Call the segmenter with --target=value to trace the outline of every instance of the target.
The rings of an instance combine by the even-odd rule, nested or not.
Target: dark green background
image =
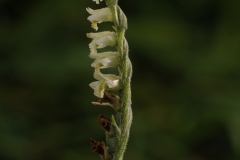
[[[126,35],[130,48],[130,55],[133,65],[132,94],[134,118],[128,148],[125,155],[125,160],[236,160],[240,158],[240,1],[235,0],[120,0],[119,4],[128,17],[129,27]],[[94,106],[89,102],[97,100],[88,84],[93,81],[93,68],[89,65],[94,61],[88,57],[89,53],[88,45],[91,40],[86,37],[86,33],[94,31],[87,20],[88,14],[85,8],[90,7],[94,9],[104,7],[104,3],[97,5],[90,0],[0,0],[0,160],[96,160],[100,159],[97,154],[91,153],[89,138],[93,138],[99,141],[105,140],[103,129],[97,124],[97,116],[101,113],[108,117],[115,113],[110,108]],[[103,23],[99,25],[100,31],[111,29],[112,23]]]

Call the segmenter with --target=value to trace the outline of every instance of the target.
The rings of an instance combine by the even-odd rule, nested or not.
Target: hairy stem
[[[125,38],[125,32],[127,28],[127,21],[126,17],[122,11],[118,5],[117,7],[117,1],[115,0],[106,0],[107,5],[108,5],[111,10],[113,15],[114,15],[114,20],[115,28],[117,33],[118,41],[118,45],[117,49],[120,55],[119,75],[120,75],[122,82],[123,89],[120,92],[120,99],[121,101],[120,106],[120,110],[117,111],[117,123],[119,127],[121,132],[120,133],[119,139],[115,152],[114,152],[112,160],[122,160],[128,142],[130,129],[132,121],[131,95],[131,91],[130,87],[132,72],[132,66],[128,56],[128,44]]]

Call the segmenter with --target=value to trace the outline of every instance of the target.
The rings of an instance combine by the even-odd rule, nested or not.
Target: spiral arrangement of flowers
[[[87,18],[91,23],[91,27],[97,31],[98,29],[98,24],[104,22],[114,22],[113,31],[107,31],[91,33],[87,33],[87,37],[93,39],[89,45],[90,51],[89,57],[95,60],[91,65],[94,69],[94,77],[97,81],[90,83],[90,87],[94,90],[94,95],[100,99],[96,102],[92,102],[93,104],[111,106],[116,111],[116,115],[111,117],[111,121],[100,113],[98,120],[99,124],[104,128],[106,136],[106,142],[99,142],[93,139],[90,140],[93,152],[97,152],[103,160],[122,160],[126,146],[128,141],[130,128],[132,121],[131,96],[130,84],[132,73],[132,66],[128,56],[128,44],[125,38],[125,32],[127,28],[127,18],[123,12],[117,4],[118,0],[105,0],[107,7],[105,8],[94,10],[87,8],[87,12],[91,15]],[[118,75],[110,74],[104,74],[100,71],[109,67],[118,67]],[[116,51],[111,51],[98,53],[98,50],[107,46],[116,47]],[[92,0],[98,4],[99,4],[99,0]]]

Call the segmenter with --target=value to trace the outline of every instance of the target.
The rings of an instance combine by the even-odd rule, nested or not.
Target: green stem
[[[119,140],[118,145],[113,156],[113,160],[122,160],[123,158],[124,152],[125,152],[129,137],[129,134],[132,121],[132,117],[131,100],[130,82],[131,81],[126,81],[125,86],[122,91],[121,98],[122,99],[121,108],[120,112],[117,114],[120,114],[120,128],[121,132]]]
[[[132,122],[132,118],[131,97],[131,90],[130,86],[132,73],[132,66],[128,56],[128,44],[125,38],[125,32],[127,28],[127,21],[126,17],[122,11],[117,4],[117,0],[106,0],[106,3],[111,10],[112,11],[115,27],[117,34],[118,41],[118,45],[117,49],[119,53],[120,57],[119,74],[121,78],[123,87],[121,91],[120,92],[120,99],[121,101],[120,106],[120,110],[117,111],[117,117],[116,115],[117,124],[119,127],[121,132],[120,133],[119,140],[114,153],[113,152],[113,156],[112,160],[122,160],[128,142],[130,129]]]
[[[125,37],[124,39],[125,29],[122,29],[122,30],[118,32],[118,51],[121,57],[121,63],[119,67],[120,69],[120,74],[122,81],[123,88],[122,89],[120,94],[120,98],[121,102],[120,105],[120,109],[117,113],[119,119],[117,119],[118,124],[121,131],[119,141],[114,154],[113,160],[122,160],[128,142],[130,129],[132,121],[131,97],[130,80],[131,82],[131,64],[128,57],[128,49],[127,45],[124,45]]]

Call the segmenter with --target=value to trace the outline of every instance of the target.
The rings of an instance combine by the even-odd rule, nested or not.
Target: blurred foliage
[[[130,57],[132,61],[134,71],[132,85],[134,119],[129,144],[124,159],[128,160],[235,160],[240,159],[240,47],[240,1],[234,0],[185,0],[151,0],[147,1],[141,0],[135,1],[119,0],[119,4],[126,14],[129,21],[129,28],[126,35],[130,46]],[[86,37],[86,33],[94,31],[86,19],[88,15],[85,8],[90,7],[94,9],[101,8],[105,4],[97,5],[90,0],[33,0],[0,0],[0,160],[96,160],[100,158],[96,155],[91,153],[89,141],[90,136],[99,141],[104,140],[104,132],[97,123],[96,118],[101,113],[109,117],[114,114],[110,108],[93,106],[90,102],[95,100],[92,89],[87,85],[93,81],[93,70],[90,66],[92,60],[88,58],[89,51],[88,44],[91,40]],[[98,26],[101,30],[110,29],[110,23],[104,23]]]

